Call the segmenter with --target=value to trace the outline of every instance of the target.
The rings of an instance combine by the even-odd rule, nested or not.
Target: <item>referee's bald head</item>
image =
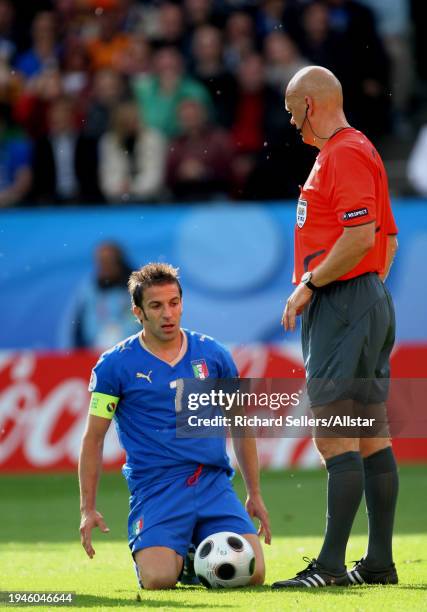
[[[341,83],[333,73],[326,68],[319,66],[308,66],[300,70],[293,76],[288,85],[286,91],[286,99],[293,97],[304,98],[308,96],[325,105],[330,106],[342,107],[343,103],[343,97]]]

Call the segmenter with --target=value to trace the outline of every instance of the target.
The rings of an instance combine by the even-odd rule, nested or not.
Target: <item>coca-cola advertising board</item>
[[[0,472],[75,470],[77,465],[80,442],[84,430],[89,399],[87,387],[91,369],[97,359],[97,354],[89,351],[76,351],[68,353],[7,352],[0,354]],[[233,353],[242,377],[253,378],[303,377],[304,373],[299,359],[282,348],[260,344],[237,349]],[[308,467],[320,464],[310,438],[280,438],[259,440],[258,445],[261,467],[280,468],[296,465]],[[399,347],[393,357],[393,376],[421,377],[426,376],[427,346],[415,346]],[[423,439],[399,440],[393,442],[399,460],[418,461],[427,461],[427,440]],[[117,469],[123,464],[124,455],[117,438],[114,427],[110,427],[104,446],[104,468]]]

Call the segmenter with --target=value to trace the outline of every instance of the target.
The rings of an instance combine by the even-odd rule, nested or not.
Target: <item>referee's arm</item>
[[[373,247],[375,243],[375,221],[366,224],[350,227],[344,227],[343,232],[325,258],[313,271],[313,275],[311,281],[317,288],[328,284],[336,280],[350,271],[356,266]]]

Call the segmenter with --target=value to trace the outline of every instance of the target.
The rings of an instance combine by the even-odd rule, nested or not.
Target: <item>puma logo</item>
[[[151,369],[148,374],[145,374],[141,372],[137,372],[136,375],[137,379],[138,378],[146,379],[149,383],[152,383],[151,377],[152,371]]]

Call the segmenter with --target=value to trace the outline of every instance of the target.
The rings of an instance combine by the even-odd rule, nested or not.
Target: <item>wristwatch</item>
[[[303,274],[301,278],[301,283],[302,283],[307,286],[310,290],[315,291],[318,289],[311,281],[313,273],[309,271]]]

